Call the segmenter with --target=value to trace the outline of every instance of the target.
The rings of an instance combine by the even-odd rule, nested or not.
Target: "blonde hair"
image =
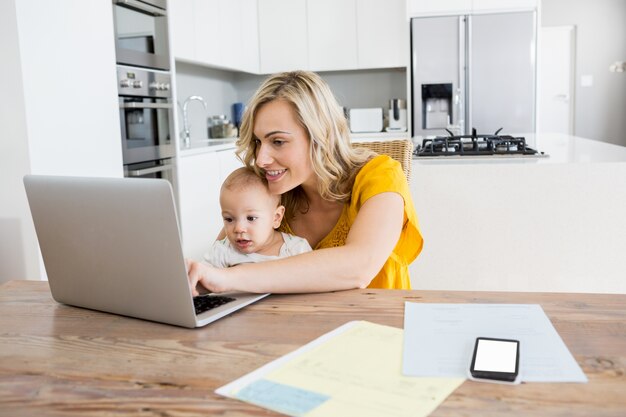
[[[260,176],[250,167],[245,166],[237,169],[230,173],[223,182],[220,191],[222,194],[225,190],[232,191],[240,191],[248,189],[252,187],[260,187],[265,190],[269,197],[275,200],[277,207],[280,203],[280,197],[269,193],[268,184],[266,179]]]
[[[319,194],[326,200],[345,202],[349,200],[355,177],[362,166],[376,154],[364,148],[355,148],[351,146],[347,121],[331,90],[323,79],[313,72],[294,71],[275,74],[265,80],[251,99],[243,116],[236,153],[246,166],[252,167],[260,176],[260,171],[256,164],[257,139],[253,134],[255,116],[262,106],[274,100],[283,100],[290,103],[295,112],[298,121],[307,133],[309,140],[309,154],[313,169],[318,178]],[[291,220],[297,211],[306,212],[308,203],[302,190],[299,186],[282,195],[282,202],[286,209],[286,218]]]

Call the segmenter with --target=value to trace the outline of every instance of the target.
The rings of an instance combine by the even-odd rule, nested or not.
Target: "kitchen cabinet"
[[[173,54],[177,60],[218,68],[265,74],[300,69],[318,71],[329,71],[403,67],[407,65],[408,24],[406,20],[405,0],[178,0],[170,4],[170,22]]]
[[[258,3],[259,23],[259,49],[261,73],[270,73],[300,69],[306,69],[314,71],[332,71],[400,67],[406,66],[408,62],[408,23],[406,19],[405,0],[263,0]]]
[[[300,69],[308,69],[307,6],[306,0],[263,0],[258,3],[260,73],[270,73]]]
[[[212,64],[216,64],[220,63],[219,58],[220,52],[220,43],[219,39],[224,39],[220,36],[219,25],[219,0],[192,0],[193,15],[192,20],[182,23],[191,27],[193,31],[193,37],[191,42],[194,46],[194,53],[191,60]],[[177,56],[176,43],[173,49],[175,58]],[[174,6],[177,2],[175,1],[170,3]],[[183,0],[183,2],[189,2],[189,0]]]
[[[307,11],[309,58],[310,69],[314,71],[347,70],[359,68],[358,57],[356,0],[315,0],[307,2]]]
[[[169,2],[172,51],[176,59],[213,67],[238,70],[257,74],[259,67],[258,32],[257,15],[257,0],[178,0]]]
[[[187,60],[195,60],[195,43],[196,43],[194,26],[194,0],[178,0],[174,2],[170,2],[169,9],[169,22],[171,45],[171,50],[177,58],[181,58]]]
[[[409,25],[406,16],[405,0],[357,0],[356,19],[357,23],[358,65],[359,69],[404,67],[408,65],[409,48],[408,44],[409,36]]]
[[[227,175],[242,164],[236,157],[233,148],[219,151],[210,151],[203,153],[180,156],[178,166],[179,218],[183,244],[183,251],[185,256],[199,261],[222,229],[221,209],[219,203],[219,195],[221,184]]]
[[[626,148],[597,141],[565,135],[545,133],[535,135],[525,134],[526,139],[550,157],[545,158],[457,159],[414,159],[410,187],[421,230],[425,239],[424,250],[409,267],[413,289],[434,290],[579,292],[607,292],[624,293],[626,286],[623,276],[626,269],[626,218],[623,211],[626,203]]]

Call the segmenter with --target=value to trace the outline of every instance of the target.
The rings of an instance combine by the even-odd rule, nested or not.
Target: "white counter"
[[[179,150],[179,156],[183,157],[211,152],[221,151],[235,148],[236,147],[235,143],[238,138],[215,139],[205,139],[193,140],[192,139],[191,146],[187,148],[183,148]],[[374,133],[351,133],[351,140],[354,142],[382,141],[403,138],[407,138],[407,132],[378,132]]]
[[[211,152],[223,151],[230,149],[235,149],[236,146],[235,143],[238,138],[228,138],[224,139],[205,139],[192,141],[190,147],[179,150],[179,156],[184,157]]]
[[[509,156],[473,156],[451,157],[452,156],[418,158],[419,163],[428,164],[471,164],[484,163],[488,164],[501,163],[546,164],[575,163],[602,162],[626,162],[626,147],[606,143],[574,136],[559,134],[516,134],[512,136],[523,136],[530,146],[548,156],[544,157]],[[413,137],[414,144],[421,143],[422,137]]]
[[[561,135],[537,135],[536,148],[549,154],[549,158],[477,158],[448,160],[414,159],[411,188],[425,241],[423,253],[410,267],[413,287],[419,289],[584,292],[626,293],[626,148],[585,139]]]

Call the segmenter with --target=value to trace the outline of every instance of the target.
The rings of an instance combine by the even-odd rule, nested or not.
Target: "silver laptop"
[[[27,175],[23,179],[53,298],[60,303],[191,328],[206,325],[268,295],[243,293],[209,294],[194,300],[189,287],[171,186],[166,180],[129,178],[98,178]],[[218,306],[196,314],[196,305],[205,304]],[[217,296],[226,298],[212,299]]]

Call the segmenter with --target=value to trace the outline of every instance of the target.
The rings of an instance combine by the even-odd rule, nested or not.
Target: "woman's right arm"
[[[198,263],[190,263],[188,272],[190,285],[195,292],[197,283],[213,292],[238,291],[261,293],[289,293],[322,292],[366,287],[380,270],[396,245],[400,236],[404,214],[404,201],[400,194],[393,192],[384,192],[368,199],[360,209],[348,234],[345,245],[337,247],[321,249],[306,253],[277,260],[251,264],[246,264],[224,269],[218,269]]]

